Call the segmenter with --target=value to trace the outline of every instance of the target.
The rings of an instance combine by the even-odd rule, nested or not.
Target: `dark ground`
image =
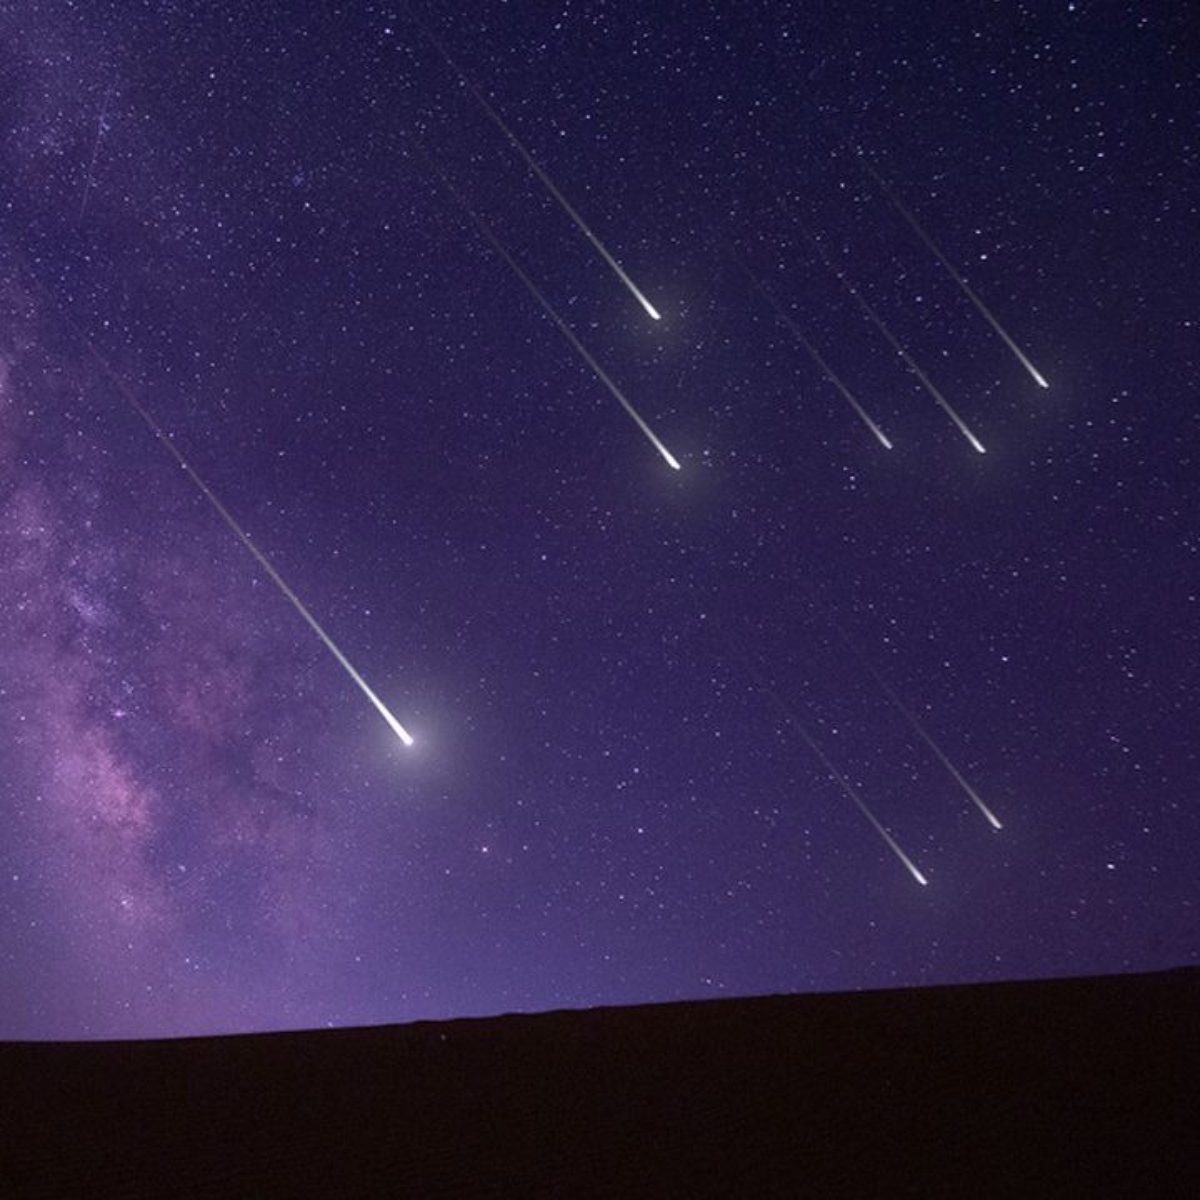
[[[374,1028],[151,1042],[0,1045],[0,1196],[343,1197],[387,1195],[653,1196],[1200,1196],[1200,971],[917,990],[687,1003]]]

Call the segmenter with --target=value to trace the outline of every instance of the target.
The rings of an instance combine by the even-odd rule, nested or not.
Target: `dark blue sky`
[[[0,1037],[110,1037],[349,1024],[717,995],[910,985],[1155,968],[1197,961],[1197,413],[1195,39],[1177,5],[421,4],[420,17],[663,315],[650,321],[400,5],[20,3],[0,14]],[[406,749],[139,417],[143,404],[416,741]],[[422,157],[431,158],[681,464],[672,472]],[[1051,384],[1041,390],[854,158],[856,144]],[[807,228],[987,449],[977,454],[813,251]],[[877,674],[1004,825],[995,831],[876,679]],[[917,884],[813,750],[814,744],[929,881]],[[885,451],[810,356],[806,339],[895,445]]]

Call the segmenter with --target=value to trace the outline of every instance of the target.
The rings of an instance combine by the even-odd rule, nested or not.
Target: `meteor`
[[[483,112],[500,131],[550,195],[603,259],[625,287],[654,321],[661,321],[661,315],[564,195],[551,178],[479,89],[451,56],[442,41],[405,5],[410,18],[434,47],[447,65],[473,97]]]
[[[861,665],[872,677],[897,710],[929,748],[941,764],[956,782],[995,831],[1003,829],[1002,823],[959,771],[918,719],[884,678],[878,670],[852,640],[832,614],[820,603],[810,589],[806,588],[812,602],[836,631],[842,641]]]
[[[874,420],[870,417],[840,378],[836,374],[790,315],[760,281],[735,247],[730,245],[733,255],[754,287],[773,310],[778,318],[789,330],[807,351],[824,375],[837,389],[884,448],[890,450],[894,448],[892,443]]]
[[[108,106],[113,90],[111,86],[105,92],[98,119],[96,133],[93,143],[89,165],[87,169],[78,217],[81,222],[85,214],[91,191],[94,185],[94,177],[101,141],[107,129],[106,121]]]
[[[979,439],[940,391],[930,380],[871,305],[833,260],[817,238],[800,219],[793,206],[760,174],[771,189],[776,199],[798,225],[804,237],[815,250],[828,270],[836,277],[843,288],[855,301],[861,310],[879,331],[895,352],[906,364],[929,394],[948,416],[974,449],[981,454],[986,453],[986,449]]]
[[[141,403],[119,374],[68,316],[56,299],[27,266],[27,271],[37,287],[75,331],[88,352],[117,391],[139,415],[155,436],[262,569],[318,637],[355,684],[405,746],[414,745],[414,738],[387,708],[267,558],[189,463],[146,406]]]
[[[861,168],[872,178],[883,194],[897,210],[924,245],[931,251],[970,301],[1027,371],[1038,386],[1046,390],[1050,385],[996,318],[918,221],[914,214],[906,207],[867,160],[860,149],[854,147],[854,154]]]
[[[856,805],[872,825],[891,851],[901,862],[918,884],[926,887],[929,881],[903,850],[863,800],[858,792],[842,774],[838,771],[821,748],[803,727],[789,714],[788,719],[815,755],[820,759],[826,770],[836,781],[844,792]]]
[[[902,359],[935,401],[950,418],[972,447],[980,454],[986,453],[986,449],[977,436],[915,361],[868,301],[835,263],[817,239],[805,230],[805,235],[818,252],[826,266],[830,269],[850,296],[856,301],[862,311],[876,327],[898,356]]]
[[[880,680],[883,689],[912,727],[925,742],[947,771],[963,790],[994,830],[999,831],[1003,828],[1002,824],[969,783],[958,770],[916,718],[899,699],[887,684]]]
[[[642,433],[673,470],[681,471],[681,465],[655,433],[650,426],[581,342],[529,276],[515,260],[481,215],[475,211],[460,191],[427,152],[421,147],[421,153],[447,189],[475,224],[481,234],[527,289],[565,338],[620,404]]]
[[[415,742],[412,736],[387,708],[264,554],[192,467],[149,411],[142,405],[94,347],[89,344],[88,349],[122,395],[133,407],[230,529],[347,673],[355,684],[405,746],[412,746]]]
[[[785,719],[797,732],[822,764],[826,771],[838,784],[844,793],[864,815],[889,849],[898,859],[917,883],[923,886],[928,886],[928,880],[915,864],[907,855],[862,798],[858,791],[835,766],[805,727],[751,663],[742,659],[747,669],[762,690],[769,696]]]

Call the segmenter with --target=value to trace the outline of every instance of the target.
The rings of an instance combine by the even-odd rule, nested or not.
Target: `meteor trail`
[[[852,640],[832,614],[820,603],[810,589],[806,588],[812,603],[819,610],[863,668],[873,677],[880,688],[927,746],[988,822],[995,831],[1003,828],[1002,823],[958,770],[918,719],[884,678],[878,670]]]
[[[106,122],[107,110],[112,91],[111,85],[106,91],[97,124],[97,128],[85,181],[78,218],[82,222],[94,182],[94,172],[103,135],[107,130]]]
[[[413,746],[414,739],[374,692],[263,553],[191,466],[152,415],[115,374],[100,354],[89,344],[89,350],[124,397],[133,407],[246,549],[253,557],[335,658],[405,746]]]
[[[893,449],[893,444],[851,393],[848,388],[836,374],[790,315],[754,274],[736,247],[730,245],[733,255],[754,287],[773,310],[778,318],[804,347],[826,377],[838,390],[884,448],[889,450]]]
[[[563,194],[554,182],[483,94],[451,56],[445,46],[426,24],[415,15],[409,6],[405,5],[410,18],[434,47],[447,65],[471,94],[482,110],[512,146],[543,186],[599,254],[649,316],[657,322],[662,316],[651,303]]]
[[[856,805],[872,825],[893,853],[920,885],[927,886],[928,880],[919,869],[906,854],[862,799],[858,792],[836,768],[821,748],[803,727],[788,713],[788,718],[802,738],[846,794]]]
[[[68,316],[51,292],[29,271],[37,287],[72,326],[90,355],[122,397],[128,402],[221,518],[330,652],[404,745],[413,746],[414,738],[386,707],[279,573],[185,458],[151,413],[137,398],[124,380]]]
[[[857,147],[853,147],[858,164],[874,181],[882,193],[896,209],[923,243],[935,256],[975,307],[1038,385],[1045,390],[1049,384],[992,313],[938,246],[912,213],[894,193]]]
[[[670,467],[677,471],[681,469],[679,461],[675,458],[641,415],[594,358],[528,275],[499,240],[485,220],[473,209],[464,196],[427,152],[421,147],[422,155],[460,206],[470,217],[489,244],[524,285],[566,339],[615,398]]]
[[[827,266],[835,275],[843,287],[919,380],[926,390],[949,417],[974,449],[981,454],[986,452],[984,445],[920,367],[867,300],[828,255],[823,246],[811,235],[807,235]]]
[[[928,880],[903,850],[862,798],[856,789],[836,767],[805,727],[751,663],[743,659],[744,665],[762,690],[770,697],[785,719],[798,733],[846,795],[864,815],[881,838],[919,885],[927,886]]]
[[[987,453],[984,445],[919,366],[871,305],[833,260],[817,238],[800,219],[794,208],[773,186],[768,183],[777,200],[796,222],[807,241],[812,245],[827,268],[836,277],[843,288],[855,301],[861,310],[876,327],[898,356],[901,357],[929,394],[950,418],[974,449],[980,454]]]

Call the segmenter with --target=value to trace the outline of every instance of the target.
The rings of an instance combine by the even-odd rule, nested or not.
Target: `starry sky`
[[[1198,538],[1196,37],[1179,4],[621,3],[603,0],[394,4],[15,1],[0,14],[0,1037],[110,1038],[347,1025],[592,1005],[1145,970],[1198,962]],[[138,413],[141,404],[415,741],[406,748]],[[482,95],[662,315],[651,320],[480,106]],[[862,165],[875,169],[1050,383],[1040,389]],[[830,269],[852,285],[986,448],[978,454]],[[555,322],[562,322],[680,462],[673,472]],[[879,443],[809,352],[814,350],[894,444]],[[879,822],[928,882],[921,886],[869,819]],[[947,762],[1004,826],[992,829]]]

